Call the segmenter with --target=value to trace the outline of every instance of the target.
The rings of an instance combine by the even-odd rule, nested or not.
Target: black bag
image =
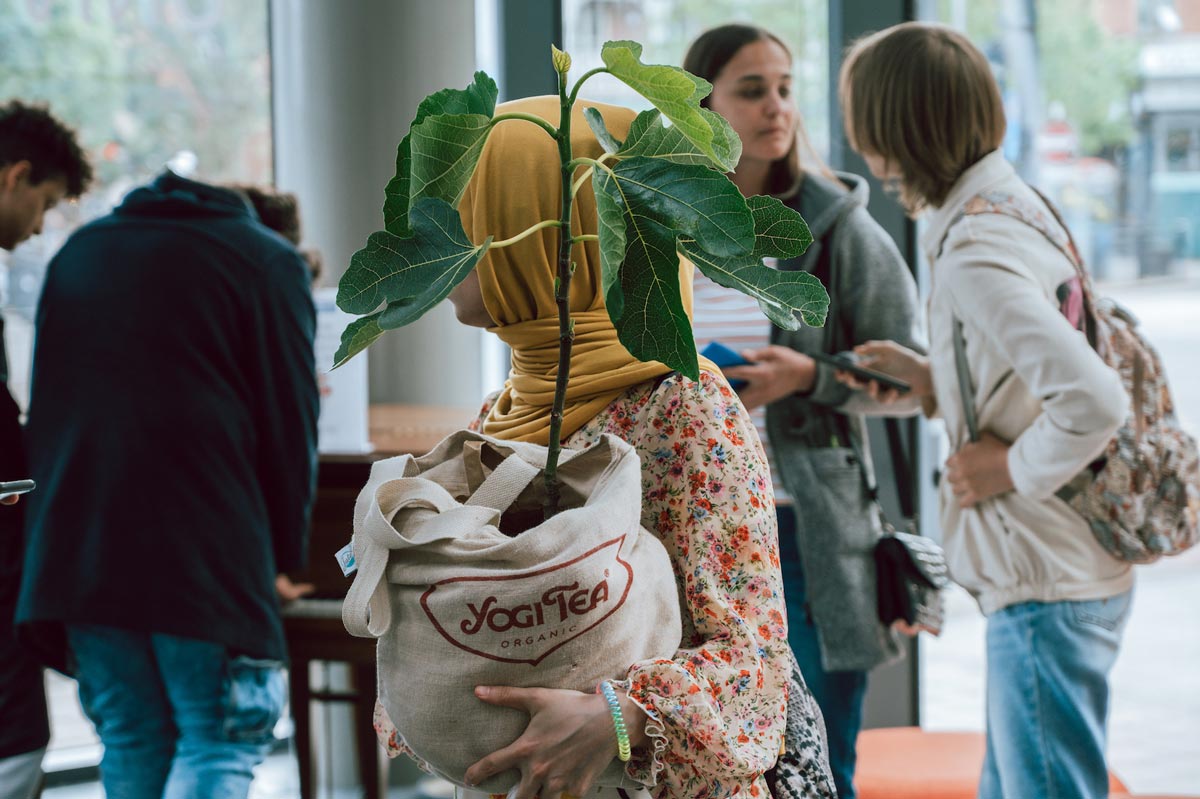
[[[936,543],[922,536],[895,532],[891,532],[880,538],[874,549],[877,578],[877,602],[879,619],[885,626],[901,619],[910,625],[921,627],[936,635],[940,630],[945,616],[939,591],[948,583],[947,568],[942,550]]]
[[[919,626],[935,635],[939,634],[944,620],[944,609],[940,591],[948,582],[948,571],[942,548],[929,538],[917,534],[896,532],[884,518],[883,523],[885,533],[876,544],[873,552],[876,571],[878,617],[885,627],[900,619],[912,626]],[[886,419],[889,448],[902,516],[913,520],[912,483],[898,423],[893,419]],[[874,481],[870,479],[869,486],[875,491]]]

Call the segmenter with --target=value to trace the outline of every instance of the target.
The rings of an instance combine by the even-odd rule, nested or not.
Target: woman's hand
[[[463,778],[473,786],[492,776],[513,768],[519,769],[522,776],[515,792],[510,792],[509,799],[560,799],[565,794],[576,797],[585,796],[604,769],[617,756],[617,740],[608,704],[602,695],[559,689],[479,686],[475,696],[490,704],[522,710],[530,715],[530,721],[523,734],[509,746],[491,754],[471,766]],[[632,700],[618,692],[632,748],[644,744],[646,715]]]
[[[892,341],[869,341],[854,348],[855,354],[859,356],[859,365],[878,371],[908,382],[914,395],[923,398],[932,396],[933,390],[928,359],[918,353]],[[864,391],[874,400],[882,404],[892,404],[902,396],[896,389],[886,387],[874,381],[864,381],[847,372],[839,371],[835,374],[839,381],[852,388]]]
[[[748,410],[771,403],[790,394],[811,390],[816,376],[816,365],[813,359],[788,347],[777,345],[770,345],[764,348],[743,351],[742,356],[753,363],[744,366],[730,367],[723,370],[728,379],[746,380],[749,384],[738,391],[739,398]]]
[[[1010,445],[992,434],[984,432],[978,442],[969,442],[947,460],[944,478],[948,480],[960,507],[967,508],[995,496],[1011,491],[1014,486],[1009,470],[1007,457]]]
[[[928,633],[936,637],[940,636],[940,630],[936,631],[920,624],[910,624],[902,619],[897,619],[891,625],[893,629],[902,634],[911,637],[915,637],[922,632]]]

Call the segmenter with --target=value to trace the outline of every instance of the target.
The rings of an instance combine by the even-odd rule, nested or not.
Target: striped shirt
[[[698,351],[713,341],[718,341],[738,353],[767,346],[770,342],[770,323],[755,299],[736,290],[720,286],[698,270],[694,273],[693,294],[694,314],[693,329]],[[765,405],[748,412],[759,435],[768,459],[777,503],[791,502],[779,477],[767,435]],[[774,259],[764,259],[768,266],[774,266]]]

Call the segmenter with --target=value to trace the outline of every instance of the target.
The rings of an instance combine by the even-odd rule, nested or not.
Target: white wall
[[[475,69],[475,0],[271,0],[271,22],[276,181],[280,187],[294,192],[300,197],[306,244],[320,248],[326,260],[325,284],[334,285],[354,254],[382,224],[383,189],[394,173],[396,149],[421,99],[440,88],[467,86]],[[414,325],[388,334],[370,348],[371,401],[475,407],[482,396],[480,332],[460,326],[445,304]]]

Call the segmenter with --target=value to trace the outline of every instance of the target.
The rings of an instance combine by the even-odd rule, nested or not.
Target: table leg
[[[315,760],[313,754],[313,747],[310,716],[310,688],[309,683],[310,661],[296,658],[293,654],[290,662],[289,681],[290,703],[294,729],[293,737],[298,764],[300,791],[300,799],[315,799]]]
[[[360,776],[366,799],[381,799],[387,795],[388,770],[386,758],[373,730],[373,719],[376,696],[374,663],[364,664],[353,665],[352,673],[353,689],[355,694],[354,709],[355,738]]]

